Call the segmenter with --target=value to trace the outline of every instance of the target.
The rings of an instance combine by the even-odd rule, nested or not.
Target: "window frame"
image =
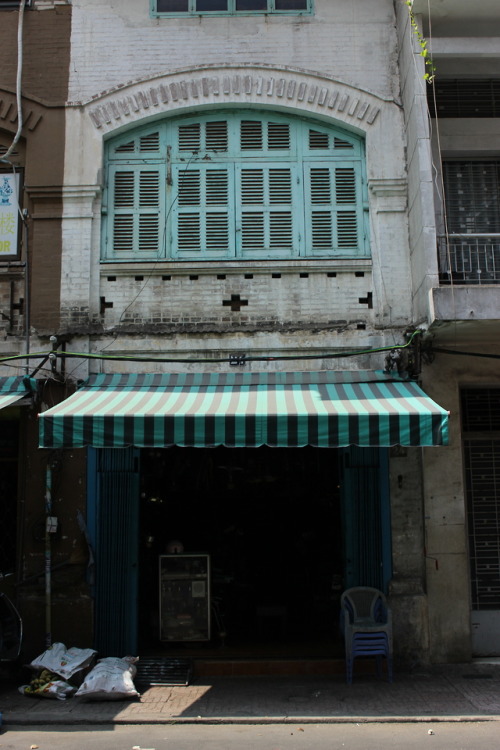
[[[196,114],[169,118],[131,130],[107,141],[105,152],[101,263],[172,262],[214,261],[220,263],[259,261],[369,259],[368,204],[364,140],[360,136],[333,125],[265,110],[226,109],[202,115]],[[205,174],[211,169],[216,173],[227,172],[227,204],[217,202],[197,204],[179,200],[182,175],[185,169]],[[198,233],[195,214],[205,218],[211,212],[214,236],[228,237],[227,245],[216,248],[207,241],[196,248],[186,233],[184,251],[177,242],[180,232],[178,217],[184,211],[193,217],[193,238]],[[159,177],[157,251],[152,255],[142,251],[150,239],[148,219],[150,194],[145,186],[145,202],[139,200],[141,173],[157,169]],[[246,210],[240,177],[245,170],[263,173],[254,178],[264,180],[267,192],[271,189],[269,179],[273,180],[273,196],[260,203],[256,201]],[[269,244],[244,247],[244,213],[258,213],[263,235],[273,238]],[[262,136],[260,152],[252,149],[252,138],[242,145],[243,125],[255,125]],[[115,217],[126,211],[128,205],[128,249]],[[117,172],[123,185],[123,200],[117,202],[114,195]],[[197,181],[185,187],[201,193],[208,189],[203,177]],[[211,125],[217,139],[214,151],[204,143]],[[226,234],[216,214],[222,215],[226,204],[228,219]],[[136,245],[138,225],[142,221],[145,227],[144,246],[140,237]],[[200,218],[200,237],[208,237],[208,225]],[[225,145],[221,145],[220,124],[226,125]],[[288,131],[285,136],[281,129],[285,124]],[[134,171],[133,186],[128,183]],[[290,172],[290,186],[285,172]]]
[[[20,0],[0,0],[0,10],[9,10],[18,9],[20,5]],[[25,9],[30,8],[32,4],[32,0],[25,0]]]
[[[245,16],[267,15],[292,16],[309,16],[314,15],[314,0],[307,0],[307,9],[293,10],[294,9],[280,10],[275,9],[276,0],[267,0],[268,6],[267,10],[235,10],[236,0],[227,0],[228,4],[228,10],[201,11],[195,9],[196,0],[188,0],[189,8],[187,11],[157,11],[157,4],[158,0],[150,0],[150,15],[155,18],[196,17],[204,16],[202,17],[232,16],[236,17]]]

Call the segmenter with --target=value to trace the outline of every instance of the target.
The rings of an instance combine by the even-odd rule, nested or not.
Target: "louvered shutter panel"
[[[306,255],[350,254],[361,250],[361,227],[362,215],[359,203],[360,182],[357,165],[340,164],[336,166],[325,165],[319,162],[306,165],[305,190],[307,236],[306,241]]]
[[[132,154],[143,155],[147,153],[155,154],[160,152],[160,134],[158,130],[154,132],[145,133],[129,141],[128,141],[117,146],[114,150],[114,155],[127,155]]]
[[[179,126],[177,132],[177,147],[179,152],[189,152],[214,151],[218,153],[225,153],[228,149],[228,124],[226,120],[219,121],[209,121],[205,123],[191,123]]]
[[[108,220],[103,223],[104,260],[154,260],[161,258],[210,260],[312,257],[354,257],[369,254],[364,229],[363,147],[359,138],[321,125],[314,126],[300,120],[254,110],[217,116],[178,118],[138,130],[133,136],[122,136],[109,143],[109,175],[104,212],[108,211]]]
[[[449,232],[453,234],[491,234],[500,233],[500,162],[450,161],[443,164],[448,225]]]
[[[262,155],[267,155],[274,154],[278,151],[289,152],[291,145],[291,137],[290,124],[285,122],[263,121],[255,119],[256,120],[242,120],[240,126],[240,148],[244,156],[248,151],[258,152]]]
[[[237,252],[243,256],[270,257],[289,256],[297,252],[299,224],[298,214],[297,191],[297,171],[295,165],[286,164],[272,165],[255,163],[250,166],[239,165],[236,170],[237,178],[237,202],[239,211],[238,224],[239,246]]]
[[[112,167],[110,171],[110,203],[112,211],[111,230],[107,242],[107,253],[109,257],[118,260],[160,257],[163,250],[160,245],[161,210],[163,189],[162,170],[157,167],[129,165]]]
[[[192,152],[200,150],[201,146],[201,123],[192,123],[190,124],[178,126],[178,151],[187,151]]]
[[[225,153],[228,149],[228,125],[227,121],[208,121],[205,126],[205,149],[208,151],[214,151],[218,153]]]
[[[211,166],[197,164],[190,167],[179,166],[173,168],[174,192],[178,194],[173,210],[173,253],[180,258],[224,258],[234,254],[234,232],[230,232],[231,213],[230,198],[233,193],[232,170],[223,165]]]

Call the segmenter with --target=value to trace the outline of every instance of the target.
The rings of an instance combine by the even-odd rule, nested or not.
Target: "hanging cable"
[[[17,44],[17,64],[16,87],[17,116],[18,124],[17,131],[11,144],[0,160],[9,163],[9,158],[13,151],[21,135],[23,125],[22,110],[22,79],[23,57],[23,35],[24,13],[26,0],[20,0],[18,19]]]
[[[234,355],[217,358],[198,358],[194,357],[186,358],[164,357],[146,357],[108,354],[102,354],[102,350],[96,353],[52,350],[25,355],[13,355],[6,357],[0,357],[0,363],[22,359],[26,357],[30,359],[41,358],[45,361],[52,355],[56,358],[73,359],[102,360],[157,363],[188,363],[201,364],[224,363],[234,364]],[[258,356],[239,355],[239,358],[245,362],[297,361],[320,359],[335,359],[408,349],[413,345],[415,337],[423,334],[422,330],[418,329],[412,332],[405,344],[352,351],[331,352],[306,355],[282,355],[272,356],[268,355]]]

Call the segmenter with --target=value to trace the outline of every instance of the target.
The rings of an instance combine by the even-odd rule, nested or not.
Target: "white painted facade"
[[[388,0],[315,0],[313,16],[151,18],[147,0],[73,0],[70,78],[66,127],[63,250],[61,281],[61,330],[69,339],[68,347],[83,351],[212,359],[238,352],[263,356],[315,354],[318,360],[297,363],[294,369],[333,367],[322,355],[335,351],[346,355],[335,361],[335,369],[382,369],[383,354],[351,358],[346,353],[403,343],[405,330],[420,327],[449,332],[449,316],[460,320],[469,300],[451,305],[449,291],[439,289],[436,241],[441,206],[436,191],[437,142],[429,126],[423,66],[404,2]],[[104,156],[106,140],[142,125],[179,114],[212,112],[232,108],[272,111],[339,127],[362,136],[365,141],[370,258],[343,260],[117,263],[100,263]],[[460,358],[423,367],[423,388],[451,413],[451,447],[412,449],[391,459],[394,578],[391,592],[397,633],[411,660],[465,661],[472,655],[467,536],[460,423],[459,386],[464,383],[498,384],[495,362]],[[446,120],[439,145],[448,152],[475,150],[486,138],[493,153],[500,148],[496,123]],[[453,57],[458,44],[472,60],[495,53],[495,39],[470,39],[464,44],[441,35],[436,45],[436,61],[447,71],[455,71]],[[474,304],[480,318],[496,318],[497,290],[485,290]],[[141,370],[140,364],[91,363],[106,372]],[[489,350],[490,334],[475,328],[467,340]],[[223,303],[234,294],[249,301],[247,307],[229,313]],[[67,366],[75,378],[87,375],[88,365],[71,359]],[[172,366],[173,370],[196,370],[196,361]],[[249,369],[279,369],[279,364],[249,364]],[[216,363],[203,365],[205,370],[223,369]],[[373,305],[363,302],[371,292]]]
[[[166,325],[181,321],[187,325],[200,323],[200,316],[222,330],[224,351],[242,347],[241,334],[231,343],[223,300],[236,292],[251,301],[241,314],[232,314],[231,323],[255,328],[283,326],[294,330],[278,345],[292,351],[303,345],[349,349],[393,343],[410,319],[410,273],[406,208],[407,188],[402,116],[396,61],[396,39],[392,4],[383,0],[355,3],[317,0],[313,16],[276,16],[173,18],[150,18],[148,3],[124,2],[115,5],[89,1],[73,3],[72,57],[67,125],[65,180],[66,189],[62,281],[63,327],[84,329],[86,322],[103,324],[104,331],[113,329],[126,313],[137,322],[154,320]],[[223,264],[226,280],[217,280],[213,265],[203,263],[99,264],[104,144],[113,135],[162,117],[233,107],[276,111],[346,128],[365,137],[369,205],[371,258],[346,261],[274,261],[271,270],[282,277],[271,279],[269,265],[255,261]],[[260,330],[257,348],[275,350],[277,333]],[[177,336],[175,341],[156,341],[162,351],[174,351],[184,343]],[[206,338],[194,335],[195,324],[189,335],[191,349],[198,350]],[[112,304],[102,317],[99,307],[101,298]],[[361,301],[373,293],[373,308]],[[127,348],[126,338],[112,345]],[[103,345],[93,337],[96,351]],[[311,326],[322,330],[311,335]],[[161,281],[167,272],[171,281]]]

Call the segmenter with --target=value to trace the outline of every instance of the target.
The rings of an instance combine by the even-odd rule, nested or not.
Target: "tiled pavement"
[[[353,684],[349,686],[341,675],[197,677],[189,686],[155,687],[147,689],[138,700],[86,702],[76,697],[63,701],[27,697],[20,694],[15,685],[0,684],[0,707],[4,724],[60,724],[207,723],[321,722],[451,720],[500,720],[500,664],[494,661],[420,670],[412,673],[396,673],[393,684],[367,674],[355,675]]]

